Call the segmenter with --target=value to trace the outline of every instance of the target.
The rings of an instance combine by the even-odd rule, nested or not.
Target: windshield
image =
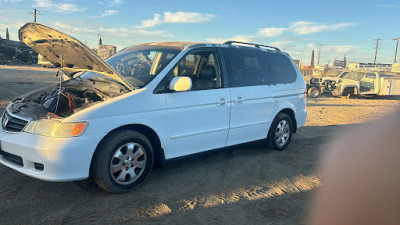
[[[342,71],[338,70],[332,70],[328,71],[325,75],[326,76],[334,77],[339,75]]]
[[[134,47],[122,50],[122,51],[105,61],[111,66],[130,84],[135,87],[141,88],[148,84],[151,80],[159,74],[171,60],[175,58],[180,51],[173,49],[147,49],[139,50]],[[85,79],[94,78],[105,78],[105,76],[98,74],[94,72],[86,72],[80,77]]]
[[[354,80],[356,81],[361,79],[364,75],[364,73],[358,72],[350,72],[344,76],[343,75],[343,79],[347,79]]]

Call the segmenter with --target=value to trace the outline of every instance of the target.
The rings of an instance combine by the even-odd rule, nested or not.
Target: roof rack
[[[251,45],[256,47],[257,48],[263,47],[267,48],[271,48],[277,51],[282,51],[279,48],[265,45],[250,43],[245,42],[233,41],[227,41],[222,44],[226,44],[231,45],[235,43],[238,44]]]

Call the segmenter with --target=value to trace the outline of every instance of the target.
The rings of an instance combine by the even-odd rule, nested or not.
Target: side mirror
[[[192,85],[192,83],[191,78],[183,76],[177,76],[179,77],[174,77],[171,81],[169,85],[169,89],[178,92],[187,91],[191,89]]]

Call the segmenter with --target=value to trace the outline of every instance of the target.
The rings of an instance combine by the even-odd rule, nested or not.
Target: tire
[[[120,130],[110,135],[103,140],[102,143],[97,150],[93,160],[92,174],[93,178],[100,187],[109,192],[114,193],[123,193],[132,190],[142,183],[143,183],[149,174],[153,166],[154,156],[153,149],[150,141],[142,134],[138,132],[127,130]]]
[[[317,98],[320,94],[320,90],[316,87],[311,87],[308,91],[308,96],[313,98]]]
[[[357,88],[356,88],[349,87],[345,88],[343,92],[343,96],[347,97],[345,98],[350,98],[350,97],[354,98],[358,95],[358,91]]]
[[[269,146],[273,149],[280,151],[284,150],[289,144],[291,140],[293,132],[293,123],[291,117],[284,113],[279,113],[275,118],[271,125],[270,129],[268,133],[267,139]]]

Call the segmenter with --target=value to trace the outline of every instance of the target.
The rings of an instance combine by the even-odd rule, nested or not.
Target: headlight
[[[78,136],[82,134],[85,130],[88,124],[86,122],[70,123],[62,123],[58,121],[50,120],[41,120],[37,121],[32,121],[25,127],[24,132],[35,134],[52,137],[67,137]]]

